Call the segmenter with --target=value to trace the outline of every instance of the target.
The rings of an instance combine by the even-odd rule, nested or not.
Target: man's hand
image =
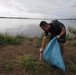
[[[56,38],[59,39],[60,37],[60,35],[57,35]]]
[[[40,48],[39,52],[40,50],[40,53],[42,53],[44,49],[42,48]]]
[[[39,52],[40,50],[40,55],[39,59],[41,62],[42,58],[42,53],[44,49],[43,48],[40,48]]]

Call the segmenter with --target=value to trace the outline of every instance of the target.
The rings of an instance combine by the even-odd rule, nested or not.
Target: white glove
[[[57,35],[56,38],[59,39],[60,37],[60,35]]]
[[[40,53],[42,53],[44,49],[42,48],[40,48],[39,52],[40,50]]]

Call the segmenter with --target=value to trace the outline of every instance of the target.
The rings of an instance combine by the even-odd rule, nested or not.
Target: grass
[[[44,34],[42,33],[40,37],[27,37],[22,34],[21,35],[11,36],[7,34],[1,34],[0,32],[0,46],[4,46],[8,44],[16,45],[20,45],[21,44],[21,40],[26,39],[30,41],[28,45],[32,45],[32,43],[35,47],[40,48],[41,44]],[[69,33],[67,33],[66,37],[67,38],[65,39],[71,41],[76,39],[73,39],[71,34],[74,33],[75,33],[76,29],[75,31],[75,28],[69,27],[68,28]],[[69,43],[66,45],[71,45],[76,47],[76,41],[71,44]],[[49,41],[50,35],[49,33],[47,43]],[[74,29],[74,30],[73,31],[73,29]]]
[[[22,34],[18,35],[16,35],[15,38],[20,39],[26,39],[28,37],[26,37]]]
[[[13,36],[6,34],[0,34],[0,46],[4,46],[8,44],[16,45],[20,45],[21,41],[20,40],[24,38],[22,35]]]
[[[65,46],[71,46],[76,47],[76,40],[72,40],[71,42],[69,41],[65,43]]]
[[[26,55],[20,56],[19,61],[14,61],[17,63],[14,63],[11,61],[6,62],[5,65],[6,70],[9,72],[9,71],[14,69],[15,67],[14,66],[18,67],[23,70],[24,72],[25,70],[25,75],[27,73],[29,75],[52,75],[50,74],[57,75],[75,75],[76,73],[76,63],[75,65],[76,60],[76,56],[75,53],[72,57],[71,55],[72,58],[70,59],[71,63],[67,64],[66,67],[67,67],[66,71],[63,71],[57,68],[53,67],[46,63],[47,62],[41,61],[41,62],[37,60],[34,56],[29,54],[30,55]],[[68,59],[67,62],[69,62]],[[20,67],[21,67],[22,68],[20,68]],[[18,69],[18,68],[17,67],[17,69]]]
[[[46,72],[50,73],[51,70],[52,70],[48,64],[43,62],[39,62],[38,60],[36,60],[36,58],[33,55],[25,55],[20,57],[19,63],[21,67],[26,70],[26,72],[29,72],[30,73],[30,75],[45,75]],[[48,68],[49,68],[49,72],[48,72]],[[46,71],[46,72],[45,71]]]
[[[11,61],[9,61],[5,63],[5,66],[6,70],[12,70],[14,65],[15,64]]]
[[[67,33],[66,38],[66,40],[73,40],[71,34],[69,33]]]
[[[21,59],[21,63],[22,67],[27,67],[25,68],[30,70],[32,68],[33,69],[34,65],[33,61],[34,63],[35,59],[33,56],[29,55],[24,55],[26,56],[22,56]]]
[[[76,38],[76,28],[72,27],[69,26],[67,30],[69,31],[69,32],[67,36],[67,40],[75,40]]]
[[[76,66],[73,62],[70,66],[72,72],[76,72]]]
[[[74,27],[70,27],[69,25],[68,30],[69,32],[75,34],[76,34],[76,28]]]
[[[76,63],[76,53],[74,54],[73,54],[70,58],[72,62]]]
[[[65,63],[66,61],[68,62],[64,64],[66,64],[66,68],[67,68],[65,72],[64,72],[57,68],[55,68],[49,65],[45,62],[43,61],[41,62],[37,60],[34,56],[29,54],[30,55],[26,55],[20,56],[19,61],[15,60],[16,64],[11,61],[7,61],[4,66],[5,66],[6,69],[9,73],[9,71],[14,69],[15,67],[14,66],[18,67],[17,68],[17,70],[19,66],[21,71],[22,69],[24,71],[25,69],[25,74],[27,71],[28,75],[76,75],[76,53],[72,55],[67,59],[66,58]],[[30,41],[29,45],[33,45],[34,42],[34,46],[38,48],[40,47],[42,41],[43,35],[42,33],[41,37],[37,37],[31,38],[28,37],[28,38],[22,35],[12,36],[5,34],[0,34],[0,46],[9,44],[18,45],[20,44],[22,39],[28,39]],[[68,42],[66,46],[69,45],[67,46],[72,46],[76,47],[76,41],[72,39],[72,38],[69,33],[66,38],[68,38],[66,39],[71,41],[69,42]]]
[[[76,41],[74,41],[72,45],[72,46],[76,47]]]

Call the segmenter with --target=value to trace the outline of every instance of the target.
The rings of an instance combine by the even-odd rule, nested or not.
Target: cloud
[[[32,18],[30,17],[39,17],[43,16],[39,13],[32,13],[28,12],[29,8],[25,5],[24,5],[20,2],[19,2],[16,0],[17,1],[13,0],[7,0],[7,2],[5,1],[4,3],[3,0],[0,4],[0,11],[1,9],[0,13],[1,15],[0,16],[4,15],[5,16],[17,16],[28,17]]]
[[[5,15],[8,16],[6,15],[11,16],[21,16],[24,17],[22,16],[27,17],[36,17],[41,18],[39,17],[53,18],[67,18],[76,16],[76,0],[0,0],[0,11],[1,9],[0,14],[1,14],[0,17],[1,15]]]

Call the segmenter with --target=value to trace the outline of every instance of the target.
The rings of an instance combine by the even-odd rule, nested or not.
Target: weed
[[[34,69],[34,64],[35,58],[34,57],[29,55],[24,55],[26,56],[22,56],[21,59],[21,63],[22,67],[26,68],[26,70],[29,70]]]
[[[0,34],[0,46],[3,46],[7,44],[19,45],[20,44],[20,40],[16,38],[13,36],[11,36],[7,34]]]
[[[70,58],[73,63],[76,63],[76,54],[73,54]]]
[[[25,39],[26,37],[25,36],[21,34],[22,35],[16,35],[15,37],[18,39]]]
[[[72,46],[76,47],[76,40],[72,45]]]
[[[75,34],[76,34],[76,28],[72,27],[69,26],[68,29],[69,32]]]
[[[76,72],[76,66],[73,62],[70,66],[70,68],[72,72]]]
[[[14,69],[13,68],[14,63],[11,61],[9,61],[5,63],[5,68],[8,70]]]
[[[71,34],[69,32],[66,36],[66,40],[73,40]]]

